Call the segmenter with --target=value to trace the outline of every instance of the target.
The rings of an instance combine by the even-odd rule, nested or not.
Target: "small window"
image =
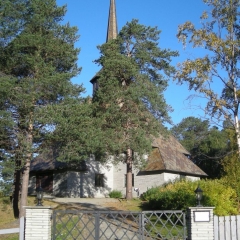
[[[126,188],[127,182],[127,174],[125,174],[125,179],[124,182],[125,180],[124,185]],[[132,187],[134,187],[134,174],[132,174]]]
[[[95,187],[104,187],[104,174],[95,174]]]

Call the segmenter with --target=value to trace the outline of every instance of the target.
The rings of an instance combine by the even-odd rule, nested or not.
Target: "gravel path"
[[[57,203],[64,204],[66,204],[70,206],[77,206],[83,209],[88,210],[108,210],[112,209],[113,206],[117,206],[120,205],[120,201],[118,199],[108,198],[53,198],[51,200]]]

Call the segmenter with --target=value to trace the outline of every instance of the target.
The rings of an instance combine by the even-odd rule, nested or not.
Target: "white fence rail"
[[[24,240],[24,235],[25,221],[23,216],[21,219],[20,217],[20,226],[19,228],[5,229],[1,229],[0,231],[0,235],[7,234],[19,233],[19,240]]]
[[[220,216],[214,216],[214,240],[240,240],[240,215],[236,215],[238,216],[224,216],[218,217]]]

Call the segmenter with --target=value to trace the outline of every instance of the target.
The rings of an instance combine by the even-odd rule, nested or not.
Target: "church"
[[[93,156],[87,160],[80,163],[73,163],[69,164],[62,162],[58,162],[54,157],[54,153],[48,152],[37,157],[32,160],[31,165],[29,185],[29,195],[36,194],[35,190],[40,184],[46,194],[55,197],[92,197],[99,198],[108,197],[109,193],[114,190],[121,191],[124,197],[126,193],[126,164],[120,163],[117,165],[110,163],[103,164],[95,160]],[[196,180],[208,176],[203,171],[190,160],[188,151],[172,136],[165,137],[160,137],[155,139],[152,144],[152,151],[148,157],[146,166],[143,170],[133,169],[132,178],[133,185],[132,189],[133,197],[137,197],[148,189],[152,187],[160,185],[176,179],[185,179]],[[116,6],[115,0],[110,0],[110,4],[108,20],[107,37],[107,41],[116,38],[118,33],[117,25]],[[97,75],[90,80],[93,86],[93,92],[98,89]]]

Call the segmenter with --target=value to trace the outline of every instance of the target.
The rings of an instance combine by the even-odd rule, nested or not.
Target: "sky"
[[[184,50],[183,46],[176,37],[178,26],[189,20],[197,26],[200,26],[200,17],[202,13],[207,7],[202,0],[116,0],[116,4],[118,31],[128,22],[134,19],[138,19],[140,24],[153,27],[157,26],[161,31],[159,43],[159,47],[179,51],[180,56],[173,59],[172,65],[176,66],[178,62],[181,62],[188,58],[193,58],[201,54],[201,50],[197,52],[189,46]],[[58,6],[67,5],[67,12],[63,22],[69,22],[71,26],[77,26],[80,37],[75,46],[81,48],[79,56],[78,63],[82,68],[80,75],[72,79],[72,83],[83,84],[86,90],[85,95],[92,95],[92,85],[89,81],[98,71],[101,68],[93,62],[100,56],[97,46],[106,42],[107,28],[110,0],[57,0]],[[200,104],[204,107],[202,100],[196,100],[190,104],[187,98],[194,93],[189,91],[187,85],[179,85],[170,79],[168,88],[164,94],[167,104],[171,105],[174,111],[170,115],[174,124],[178,124],[184,118],[190,116],[199,117],[203,116],[203,112],[193,107]]]

